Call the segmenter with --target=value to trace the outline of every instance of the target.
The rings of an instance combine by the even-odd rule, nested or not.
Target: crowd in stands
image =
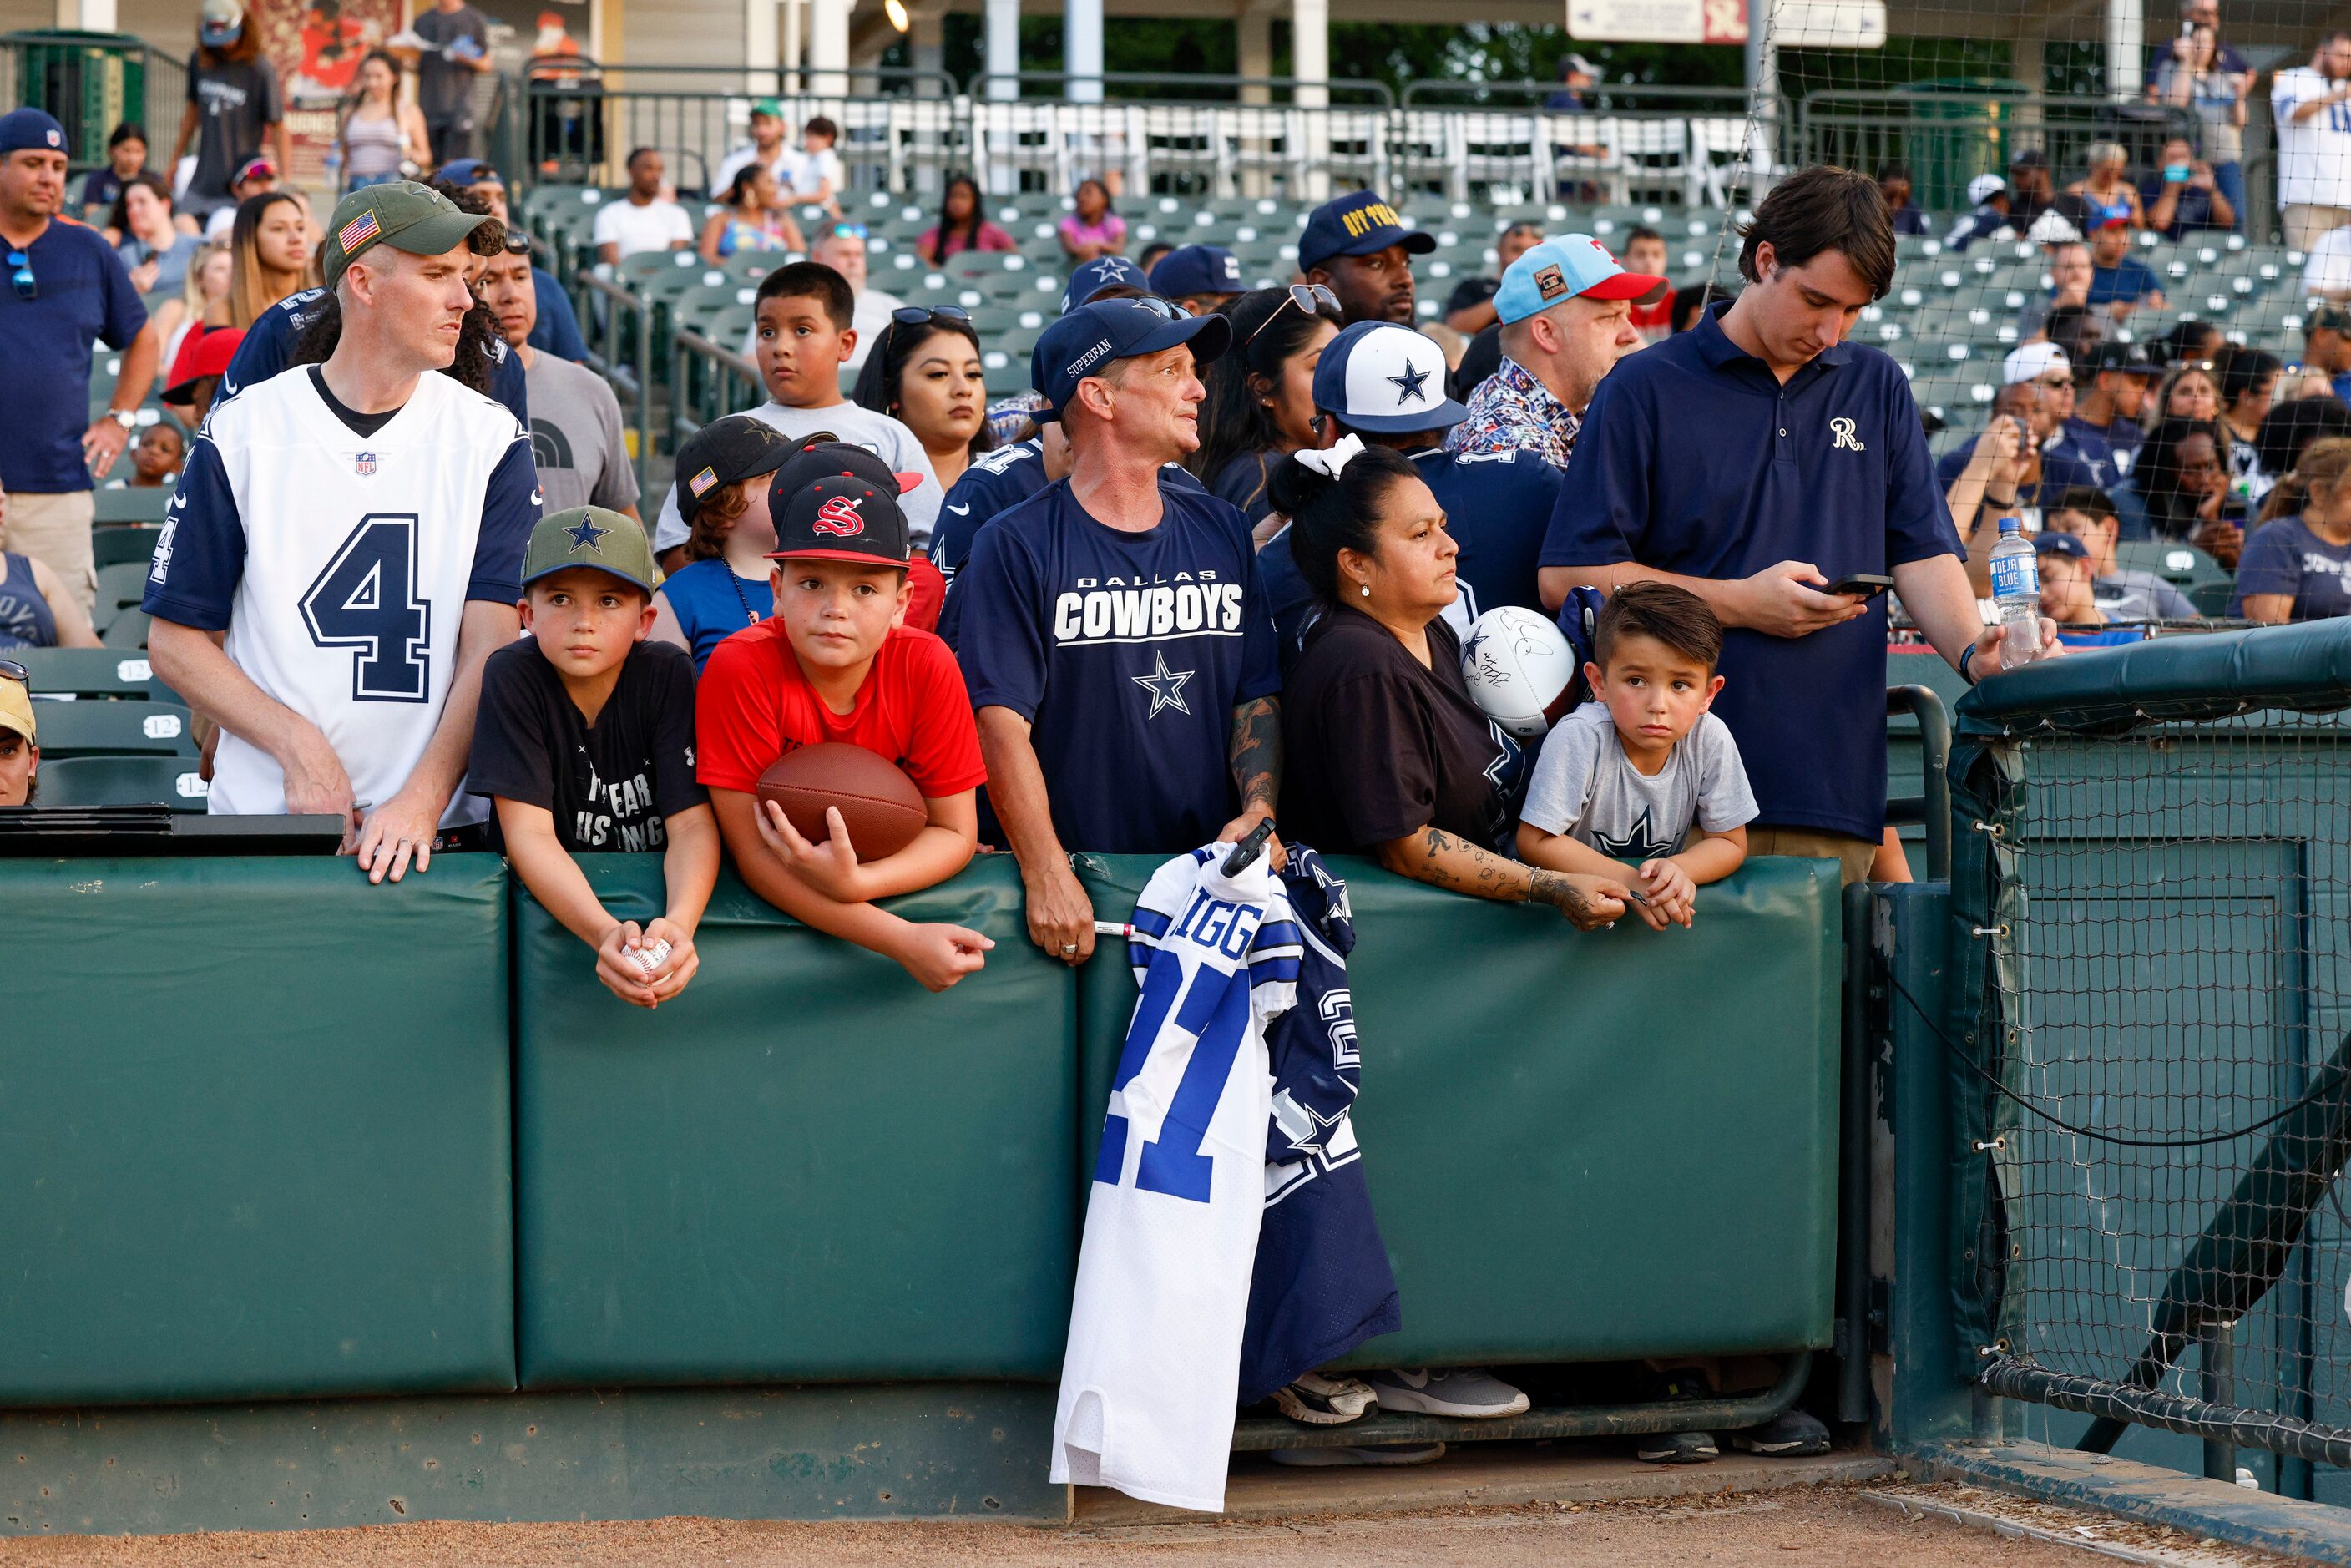
[[[143,591],[152,670],[200,718],[214,813],[335,815],[369,880],[397,883],[448,851],[500,849],[624,1002],[656,1008],[694,979],[696,928],[724,862],[773,904],[944,991],[989,962],[986,936],[883,908],[994,852],[1018,862],[1029,938],[1050,958],[1083,965],[1098,929],[1072,852],[1176,854],[1279,821],[1280,836],[1476,898],[1550,904],[1578,931],[1691,925],[1706,886],[1757,853],[1833,860],[1844,882],[1907,874],[1886,821],[1885,648],[1898,630],[1978,682],[2018,654],[1982,603],[1997,520],[2018,516],[2036,543],[2049,646],[2199,615],[2173,582],[2124,559],[2136,540],[2178,541],[2237,573],[2228,615],[2275,622],[2351,612],[2351,283],[2319,265],[2351,218],[2351,131],[2304,107],[2351,103],[2351,34],[2277,80],[2284,227],[2311,249],[2313,296],[2299,343],[2234,343],[2201,322],[2136,332],[2167,300],[2136,236],[2243,228],[2244,75],[2203,0],[2146,89],[2198,121],[2144,170],[2109,142],[2063,172],[2036,149],[1976,178],[1944,246],[2039,245],[2049,280],[2021,314],[1985,423],[1938,457],[1901,365],[1851,334],[1894,284],[1901,246],[1935,235],[1907,170],[1801,169],[1774,184],[1739,228],[1739,288],[1676,287],[1660,231],[1632,227],[1618,256],[1593,235],[1518,222],[1429,317],[1414,267],[1437,244],[1375,191],[1341,194],[1306,218],[1291,281],[1249,289],[1231,251],[1194,243],[1134,256],[1111,182],[1085,179],[1057,229],[1071,277],[1021,395],[989,404],[982,334],[963,307],[872,287],[828,120],[789,141],[779,104],[762,99],[697,224],[648,146],[593,221],[596,255],[769,253],[748,343],[766,398],[688,436],[658,504],[645,504],[611,386],[589,369],[571,301],[510,226],[505,181],[466,145],[471,8],[445,0],[414,24],[434,70],[407,107],[395,55],[369,56],[342,138],[348,189],[323,225],[282,187],[283,120],[235,0],[210,0],[182,144],[199,147],[182,189],[145,173],[143,132],[119,131],[68,222],[65,131],[37,109],[0,115],[0,340],[16,400],[0,432],[0,649],[92,646],[92,486],[141,432],[120,484],[174,489]],[[918,787],[927,823],[904,849],[866,860],[836,814],[818,839],[755,792],[778,757],[828,740],[876,751]],[[1481,614],[1504,606],[1562,618],[1584,659],[1578,705],[1538,735],[1509,731],[1472,699]],[[1526,1396],[1477,1368],[1307,1380],[1279,1399],[1303,1420],[1385,1408],[1504,1416]],[[0,807],[37,795],[38,724],[21,665],[0,662]],[[646,922],[605,908],[575,855],[661,854],[666,906]],[[915,246],[925,261],[1012,246],[960,175]],[[1798,1410],[1737,1437],[1765,1453],[1819,1452],[1827,1434]],[[1750,1384],[1728,1364],[1656,1367],[1660,1397]],[[1712,1458],[1708,1436],[1643,1438],[1650,1460]],[[89,418],[94,344],[119,359],[110,401]],[[185,427],[137,418],[156,386]],[[2294,138],[2340,137],[2339,170]]]

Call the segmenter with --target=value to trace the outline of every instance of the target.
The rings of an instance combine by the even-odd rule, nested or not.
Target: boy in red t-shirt
[[[711,653],[696,693],[697,777],[709,790],[724,841],[748,886],[802,923],[893,958],[927,988],[938,992],[982,967],[992,939],[959,925],[912,923],[876,907],[873,901],[929,887],[957,873],[976,852],[976,789],[986,778],[968,696],[956,659],[936,635],[902,624],[908,601],[909,532],[888,467],[863,451],[833,447],[804,452],[776,471],[768,502],[778,538],[770,580],[775,607],[771,618],[731,634]],[[757,779],[787,749],[827,741],[850,741],[892,760],[911,777],[927,804],[930,823],[897,854],[862,863],[837,810],[828,812],[829,838],[811,844],[777,807],[757,801]]]

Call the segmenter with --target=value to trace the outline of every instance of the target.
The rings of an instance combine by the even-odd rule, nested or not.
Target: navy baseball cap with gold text
[[[1298,265],[1301,272],[1311,271],[1333,256],[1370,255],[1398,245],[1411,255],[1427,254],[1436,248],[1437,239],[1427,233],[1406,228],[1395,208],[1374,191],[1360,190],[1318,205],[1310,215],[1298,245]]]

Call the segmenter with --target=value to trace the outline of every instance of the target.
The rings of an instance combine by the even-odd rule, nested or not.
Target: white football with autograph
[[[1579,667],[1566,637],[1550,618],[1519,606],[1500,606],[1479,616],[1462,641],[1462,667],[1470,694],[1481,710],[1515,737],[1536,738],[1545,734],[1574,685]]]

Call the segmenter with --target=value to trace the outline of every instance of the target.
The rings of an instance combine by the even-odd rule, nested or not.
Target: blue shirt
[[[2298,516],[2277,518],[2249,535],[2243,543],[2237,578],[2237,595],[2226,612],[2232,617],[2242,617],[2244,598],[2253,595],[2286,595],[2292,598],[2290,620],[2301,622],[2351,615],[2351,546],[2335,546],[2315,533]]]
[[[298,291],[262,312],[239,343],[224,377],[219,396],[225,400],[243,388],[274,377],[287,367],[292,345],[310,321],[328,292],[321,287]],[[488,394],[512,411],[526,430],[531,428],[527,402],[527,375],[519,359],[500,340],[493,345],[495,362]]]
[[[1238,810],[1228,758],[1235,708],[1280,691],[1275,643],[1246,521],[1232,507],[1162,476],[1162,522],[1140,534],[1112,529],[1087,515],[1063,480],[1001,516],[978,536],[955,590],[964,600],[958,653],[975,709],[1001,706],[1029,721],[1060,841],[1071,852],[1173,853],[1207,842]]]
[[[36,298],[22,299],[13,287],[0,286],[0,481],[9,492],[51,494],[87,491],[94,486],[80,444],[90,423],[90,383],[95,342],[126,350],[147,321],[147,312],[120,259],[98,231],[64,219],[52,219],[26,253],[37,291]]]
[[[532,270],[537,303],[537,321],[526,340],[529,346],[575,362],[585,362],[589,351],[579,326],[572,303],[556,277],[535,266]]]
[[[697,679],[714,649],[727,636],[773,614],[773,590],[768,579],[750,580],[738,577],[722,558],[692,562],[664,580],[660,589],[686,637]]]
[[[1539,560],[1544,566],[1638,564],[1714,580],[1745,578],[1784,559],[1809,560],[1832,580],[1961,551],[1935,476],[1916,404],[1898,365],[1881,350],[1848,342],[1827,350],[1784,383],[1723,334],[1716,305],[1690,329],[1620,361],[1597,388]],[[1881,595],[1857,619],[1793,640],[1739,628],[1727,632],[1719,667],[1728,684],[1714,706],[1735,737],[1765,823],[1877,839],[1883,831],[1886,791],[1886,606]]]
[[[1447,530],[1458,548],[1456,568],[1458,596],[1444,615],[1461,634],[1485,612],[1507,603],[1542,612],[1536,566],[1560,488],[1561,472],[1534,453],[1505,452],[1466,455],[1431,447],[1409,455],[1447,517]],[[1314,596],[1289,549],[1287,524],[1259,552],[1259,569],[1277,630],[1285,672],[1301,649],[1301,637],[1312,620]]]
[[[2077,415],[2067,417],[2064,426],[2068,447],[2085,455],[2102,450],[2110,456],[2113,473],[2116,479],[2127,472],[2147,435],[2144,427],[2135,421],[2119,417],[2103,427]]]
[[[2022,504],[2052,507],[2064,490],[2077,484],[2108,490],[2119,476],[2109,467],[2095,467],[2081,450],[2061,442],[2043,448],[2042,455],[2042,477],[2037,486],[2019,492]],[[1945,454],[1935,465],[1937,483],[1946,491],[1965,468],[1980,436],[1972,436]]]
[[[1273,507],[1268,493],[1270,468],[1284,455],[1278,451],[1253,451],[1237,455],[1214,476],[1209,488],[1214,495],[1240,509],[1252,526],[1270,513]]]
[[[2159,289],[2159,282],[2153,271],[2135,259],[2126,257],[2113,267],[2094,267],[2094,277],[2086,297],[2087,304],[2094,307],[2121,302],[2135,303]]]

